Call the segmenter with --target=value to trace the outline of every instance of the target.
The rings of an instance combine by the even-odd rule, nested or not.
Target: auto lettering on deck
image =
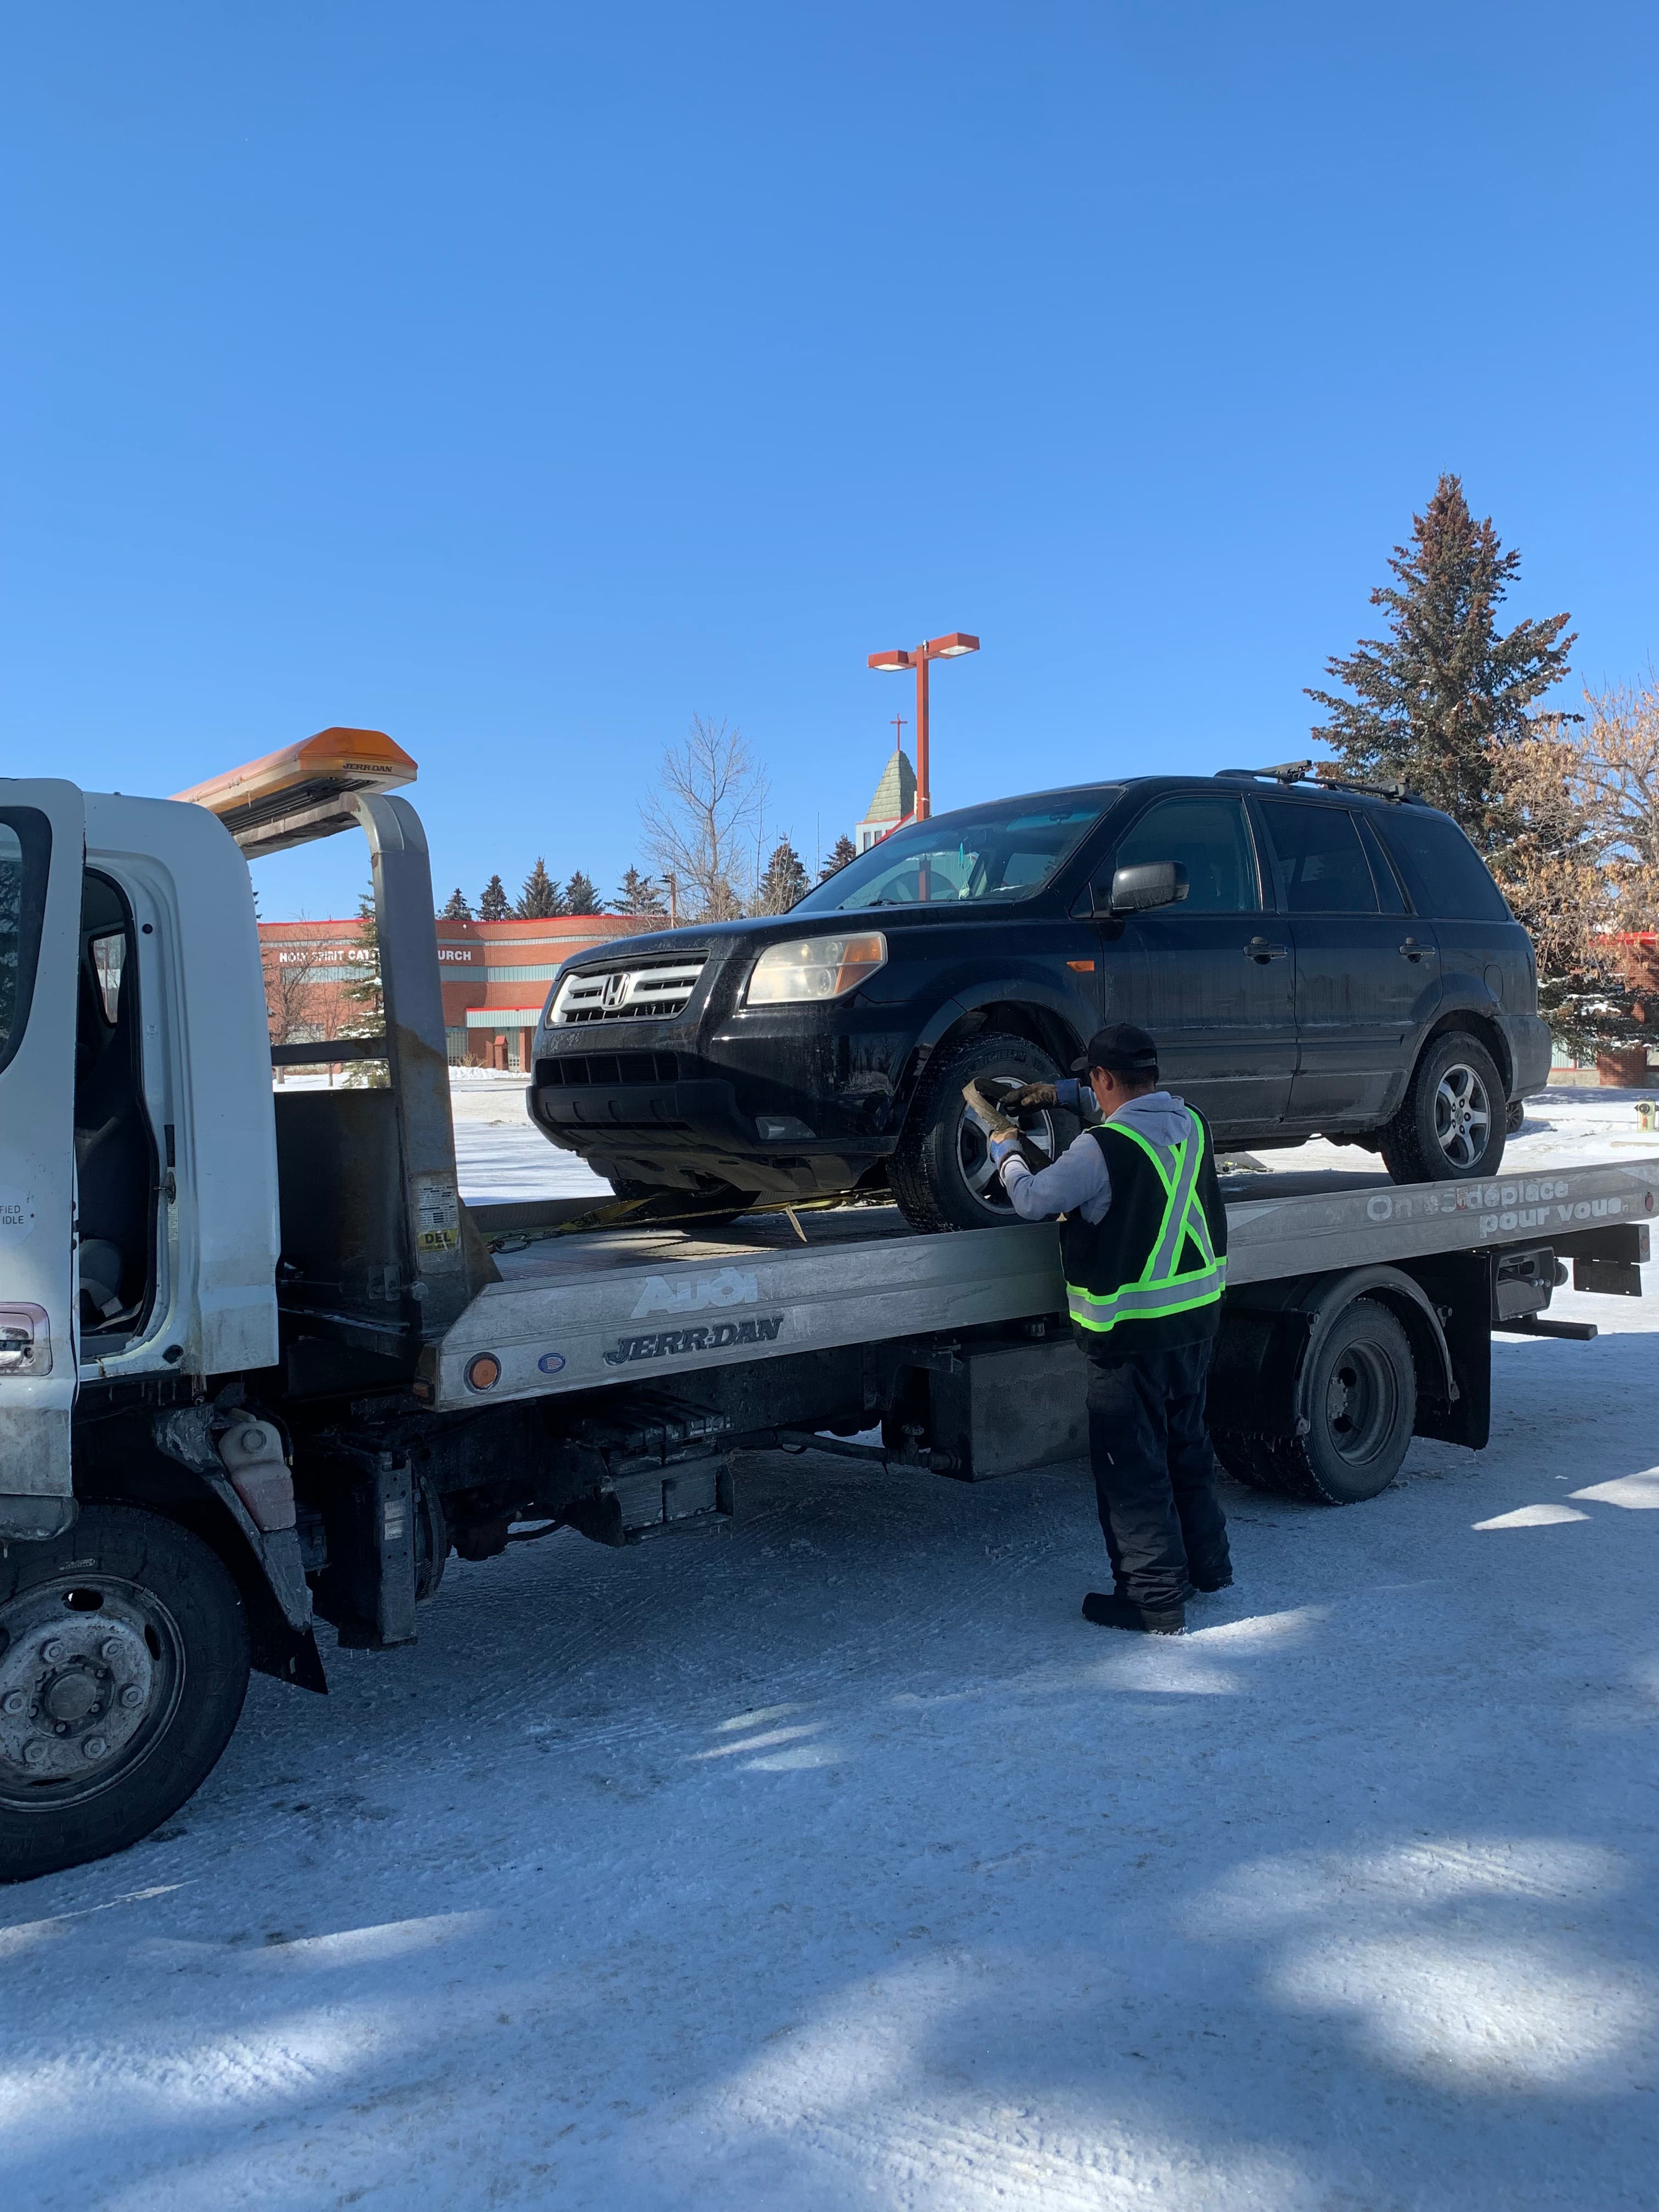
[[[776,1341],[786,1317],[779,1314],[623,1338],[603,1356],[606,1365],[614,1367],[661,1358]]]
[[[759,1302],[757,1275],[728,1266],[712,1274],[697,1275],[693,1280],[675,1285],[661,1275],[648,1277],[631,1317],[640,1319],[655,1313],[686,1313]]]

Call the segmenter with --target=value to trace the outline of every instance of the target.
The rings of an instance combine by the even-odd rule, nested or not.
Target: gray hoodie
[[[1090,1224],[1098,1224],[1111,1206],[1111,1187],[1103,1150],[1086,1128],[1049,1167],[1034,1171],[1017,1155],[1003,1162],[1000,1176],[1017,1215],[1033,1221],[1077,1211]],[[1183,1142],[1192,1131],[1193,1118],[1182,1099],[1161,1089],[1127,1101],[1111,1117],[1114,1121],[1131,1126],[1152,1143],[1169,1149]],[[1092,1097],[1080,1084],[1073,1086],[1082,1109],[1093,1121]],[[1056,1086],[1061,1105],[1070,1105],[1065,1085]]]

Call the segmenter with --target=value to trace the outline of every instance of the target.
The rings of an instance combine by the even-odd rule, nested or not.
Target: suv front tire
[[[1496,1172],[1503,1158],[1507,1133],[1508,1103],[1504,1085],[1489,1051],[1469,1033],[1452,1030],[1431,1040],[1422,1054],[1401,1108],[1379,1133],[1379,1149],[1390,1176],[1398,1184],[1481,1177]]]
[[[1056,1082],[1061,1072],[1043,1050],[1015,1035],[991,1032],[943,1053],[925,1076],[888,1169],[893,1198],[910,1226],[926,1232],[1006,1225],[1017,1218],[989,1157],[988,1144],[961,1095],[966,1083],[977,1082],[994,1103],[1003,1092],[1028,1084]],[[1074,1139],[1081,1125],[1078,1117],[1056,1107],[1024,1114],[1021,1125],[1034,1165],[1055,1158]]]

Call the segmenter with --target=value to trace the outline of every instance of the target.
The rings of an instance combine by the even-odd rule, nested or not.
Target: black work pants
[[[1206,1421],[1206,1396],[1212,1340],[1105,1360],[1091,1357],[1087,1399],[1091,1454],[1101,1522],[1118,1593],[1141,1606],[1160,1607],[1180,1604],[1188,1592],[1188,1571],[1210,1583],[1224,1577],[1230,1562],[1225,1520],[1216,1494],[1216,1468]]]

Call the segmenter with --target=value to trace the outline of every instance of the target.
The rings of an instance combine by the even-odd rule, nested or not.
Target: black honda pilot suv
[[[1222,1146],[1266,1148],[1319,1134],[1379,1152],[1395,1181],[1480,1179],[1498,1166],[1512,1104],[1546,1082],[1551,1054],[1530,945],[1470,842],[1450,818],[1410,797],[1309,778],[1304,764],[1205,778],[1153,776],[1012,798],[908,824],[860,855],[781,916],[678,927],[589,949],[560,969],[536,1034],[530,1113],[554,1143],[579,1153],[624,1197],[696,1194],[698,1212],[884,1187],[917,1228],[991,1226],[1011,1214],[962,1088],[971,1079],[991,1096],[1055,1077],[1103,1022],[1132,1019],[1158,1039],[1164,1083],[1206,1112]],[[1022,1116],[1031,1158],[1069,1143],[1078,1124],[1057,1108]]]

